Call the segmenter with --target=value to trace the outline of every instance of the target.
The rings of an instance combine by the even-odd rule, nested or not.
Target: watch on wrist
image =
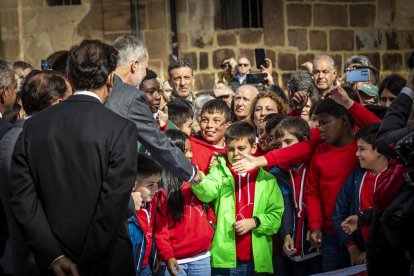
[[[255,222],[256,226],[255,228],[258,228],[259,227],[261,223],[260,219],[256,216],[253,217],[253,218]]]

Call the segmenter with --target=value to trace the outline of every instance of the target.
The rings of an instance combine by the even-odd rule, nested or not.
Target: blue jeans
[[[198,276],[210,276],[211,272],[210,257],[206,258],[199,260],[183,264],[179,264],[179,268],[178,275],[181,276],[191,275]],[[156,274],[158,276],[170,276],[170,274],[167,269],[166,265],[161,265],[158,270]]]
[[[254,262],[252,261],[249,262],[237,261],[237,265],[236,268],[212,268],[212,275],[215,276],[241,276],[260,275],[264,275],[264,273],[256,273],[254,269]]]
[[[147,266],[143,267],[139,273],[140,276],[152,276],[152,273],[149,265],[145,265]]]
[[[350,266],[350,257],[348,252],[345,247],[342,243],[337,237],[335,233],[333,234],[323,234],[322,243],[321,249],[322,261],[321,267],[323,272],[326,272]]]

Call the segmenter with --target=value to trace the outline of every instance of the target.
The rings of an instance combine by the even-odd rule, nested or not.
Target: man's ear
[[[335,70],[333,71],[334,79],[337,77],[337,70]]]
[[[0,88],[0,103],[3,104],[4,104],[5,100],[6,92],[6,88]]]
[[[131,62],[130,71],[133,75],[138,69],[138,67],[139,65],[137,60],[135,60]]]
[[[107,87],[110,88],[113,86],[114,77],[115,75],[115,71],[111,72],[108,76],[106,84]]]
[[[195,78],[196,77],[192,76],[192,81],[191,84],[193,88],[195,84]]]
[[[255,154],[257,150],[257,143],[253,143],[252,146],[251,151],[251,155]]]
[[[226,123],[226,128],[228,128],[232,123],[233,122],[229,121]]]

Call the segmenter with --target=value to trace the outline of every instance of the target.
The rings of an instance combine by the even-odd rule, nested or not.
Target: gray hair
[[[345,63],[345,68],[348,68],[351,64],[356,63],[361,65],[362,66],[367,67],[371,67],[372,66],[370,61],[368,57],[361,55],[355,55],[348,58]]]
[[[194,109],[195,113],[199,113],[199,110],[200,112],[202,108],[205,103],[213,99],[216,99],[212,96],[210,95],[199,95],[194,101]]]
[[[334,60],[328,55],[319,55],[315,57],[312,64],[314,68],[316,63],[319,59],[328,59],[330,61],[332,68],[336,69],[336,65]]]
[[[299,91],[305,91],[309,93],[312,102],[315,102],[319,100],[319,94],[314,82],[310,74],[305,72],[295,72],[293,73],[292,73],[291,77],[288,83],[289,92],[290,92],[292,96],[293,94]]]
[[[148,50],[143,41],[133,36],[128,36],[124,35],[119,37],[114,41],[112,45],[118,52],[118,67],[123,67],[128,64],[133,60],[136,59],[141,62],[148,57]]]
[[[13,70],[13,68],[12,64],[4,60],[0,59],[0,89],[3,88],[10,88],[13,84],[13,82],[14,74],[12,74]]]
[[[183,59],[177,59],[169,64],[168,68],[168,72],[170,79],[171,77],[171,72],[173,69],[185,67],[189,67],[193,74],[193,67],[191,63],[187,60]]]

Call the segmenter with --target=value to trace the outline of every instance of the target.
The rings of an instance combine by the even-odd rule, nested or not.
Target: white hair
[[[133,60],[137,59],[141,63],[144,59],[148,57],[148,50],[143,41],[133,36],[125,36],[127,35],[118,37],[113,43],[112,46],[118,50],[118,62],[117,67],[123,67],[129,64]]]
[[[319,55],[315,57],[312,63],[314,68],[316,63],[319,59],[326,59],[330,61],[328,62],[330,62],[333,69],[337,68],[336,67],[334,60],[328,55]]]

